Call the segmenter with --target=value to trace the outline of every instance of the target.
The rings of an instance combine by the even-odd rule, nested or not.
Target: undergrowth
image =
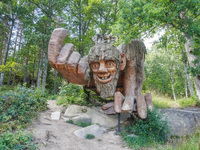
[[[27,88],[24,86],[18,86],[16,90],[16,91],[11,90],[7,92],[4,92],[3,95],[0,95],[0,133],[2,133],[8,130],[12,131],[18,129],[22,129],[26,127],[30,122],[31,124],[31,119],[36,116],[38,111],[44,110],[47,108],[46,104],[46,100],[43,96],[42,98],[42,94],[41,90],[37,89]]]
[[[75,122],[71,119],[70,119],[66,122],[69,123],[77,125],[81,127],[86,127],[92,125],[91,123],[77,122]]]
[[[55,104],[59,105],[64,104],[66,106],[68,106],[68,104],[74,104],[83,105],[87,105],[88,103],[87,99],[87,95],[84,91],[82,87],[82,86],[70,83],[70,84],[67,85],[65,84],[61,87],[60,88],[59,96],[57,98],[56,96],[57,103]]]
[[[200,102],[197,98],[196,96],[193,96],[189,98],[181,98],[176,100],[176,101],[173,99],[167,96],[163,96],[158,94],[155,94],[153,91],[152,94],[152,98],[153,104],[155,108],[163,109],[172,108],[181,108],[196,107],[200,107]]]
[[[163,144],[167,142],[170,129],[167,121],[163,120],[162,121],[162,116],[155,108],[151,113],[148,109],[148,116],[147,118],[143,120],[139,120],[135,125],[129,125],[126,127],[125,127],[123,133],[122,131],[122,136],[123,140],[127,143],[129,147],[139,149],[142,147],[150,147],[155,145],[156,144]]]
[[[96,137],[92,134],[88,134],[84,137],[87,139],[94,139]]]
[[[190,136],[186,136],[179,138],[180,139],[175,138],[170,141],[165,148],[165,150],[199,150],[200,148],[200,130],[198,131],[194,134]],[[173,144],[175,143],[175,145],[171,145]]]
[[[32,141],[33,140],[32,135],[26,132],[20,131],[16,131],[18,132],[13,133],[9,131],[8,131],[1,134],[0,135],[0,150],[36,150],[37,148]]]
[[[200,102],[197,98],[196,96],[191,96],[193,97],[187,98],[178,99],[177,102],[179,103],[180,107],[184,108],[189,107],[200,107]]]

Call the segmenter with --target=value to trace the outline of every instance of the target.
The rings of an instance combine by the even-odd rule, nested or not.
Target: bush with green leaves
[[[42,110],[46,110],[47,106],[46,104],[46,100],[43,96],[42,98],[42,94],[41,90],[37,89],[28,88],[24,86],[18,86],[15,92],[11,90],[0,95],[0,133],[4,132],[8,130],[12,131],[13,130],[22,128],[26,127],[28,123],[30,123],[32,118],[36,116],[37,116],[37,112]]]
[[[196,96],[193,96],[189,98],[185,98],[177,100],[177,101],[181,107],[185,108],[186,107],[197,107],[195,106],[200,107],[200,102]]]
[[[139,120],[135,125],[130,125],[124,128],[124,130],[122,133],[122,137],[125,142],[132,148],[136,148],[138,149],[142,147],[148,147],[158,143],[161,144],[165,144],[163,143],[167,142],[170,129],[167,121],[162,119],[162,115],[157,111],[159,110],[154,109],[151,113],[148,109],[148,116],[147,118],[143,120]]]
[[[70,83],[67,85],[65,84],[60,87],[60,90],[59,95],[62,97],[60,98],[58,97],[57,105],[58,103],[58,105],[62,104],[66,104],[66,105],[70,104],[87,105],[87,95],[84,91],[82,86],[80,85]]]
[[[2,133],[1,135],[0,133],[0,150],[26,150],[24,149],[29,150],[36,150],[37,148],[32,141],[33,141],[32,135],[29,134],[29,133],[21,131],[16,131],[18,132],[13,133],[9,131]]]
[[[94,139],[96,137],[92,134],[88,134],[84,137],[87,139]]]

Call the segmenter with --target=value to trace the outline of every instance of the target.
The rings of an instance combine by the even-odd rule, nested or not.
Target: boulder
[[[163,115],[164,118],[162,119],[167,119],[169,123],[171,130],[170,135],[179,136],[190,135],[194,133],[198,128],[199,130],[200,124],[200,109],[164,109],[160,110]]]
[[[60,118],[60,116],[61,112],[57,111],[52,113],[51,114],[51,119],[54,120],[59,120]]]
[[[104,130],[98,125],[94,124],[94,125],[89,126],[78,130],[73,133],[78,137],[81,138],[85,139],[83,138],[85,138],[87,134],[91,134],[95,136],[96,137],[97,137],[101,136],[104,132]]]
[[[108,115],[104,114],[104,113],[100,107],[90,107],[74,105],[70,105],[65,112],[64,117],[73,120],[75,118],[76,120],[77,116],[79,118],[85,118],[83,117],[88,116],[88,118],[91,118],[91,123],[94,124],[98,124],[105,128],[107,128],[116,127],[118,123],[118,119],[117,115]],[[127,120],[128,117],[130,117],[130,114],[126,114],[122,113],[121,116],[121,123],[122,123]]]
[[[92,120],[90,116],[84,114],[82,115],[76,116],[70,119],[72,120],[74,124],[81,123],[79,122],[86,124],[91,124],[92,122]]]

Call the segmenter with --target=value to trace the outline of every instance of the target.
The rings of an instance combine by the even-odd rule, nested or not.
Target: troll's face
[[[104,98],[110,97],[114,95],[116,89],[117,83],[119,77],[120,63],[122,59],[120,51],[112,45],[108,44],[98,44],[91,48],[88,56],[88,60],[90,65],[90,67],[93,73],[93,76],[97,90],[97,91],[103,99]]]

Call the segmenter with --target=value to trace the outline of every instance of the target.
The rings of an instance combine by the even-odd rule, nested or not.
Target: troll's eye
[[[114,62],[110,60],[108,61],[106,61],[106,67],[109,68],[116,66],[115,62]]]
[[[94,62],[96,63],[92,63],[91,66],[92,69],[98,69],[100,65],[99,64],[98,62]]]

